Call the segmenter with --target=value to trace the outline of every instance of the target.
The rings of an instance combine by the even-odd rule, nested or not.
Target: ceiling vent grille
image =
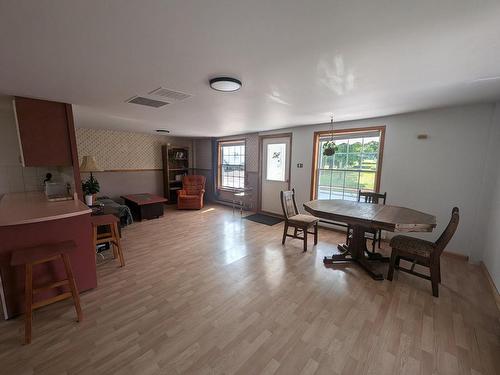
[[[160,87],[156,89],[148,93],[148,94],[153,96],[157,96],[175,101],[180,101],[188,98],[192,96],[191,95],[176,91],[171,90],[161,87]]]
[[[168,102],[157,100],[139,96],[135,96],[126,102],[145,106],[147,106],[157,108],[161,107],[165,105],[170,104]]]

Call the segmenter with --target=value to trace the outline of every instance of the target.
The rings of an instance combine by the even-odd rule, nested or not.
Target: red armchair
[[[204,176],[196,175],[190,175],[188,176],[184,176],[182,182],[183,186],[182,190],[178,190],[177,193],[178,197],[177,202],[177,209],[199,209],[203,208],[204,202],[204,196],[206,179]]]

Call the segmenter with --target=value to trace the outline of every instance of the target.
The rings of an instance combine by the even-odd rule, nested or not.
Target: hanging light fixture
[[[334,140],[334,134],[333,121],[334,123],[333,117],[333,113],[331,116],[331,138],[327,142],[323,144],[323,155],[326,156],[332,156],[334,155],[336,150],[336,146]]]

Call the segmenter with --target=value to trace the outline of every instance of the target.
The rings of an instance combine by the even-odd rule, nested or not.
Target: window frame
[[[377,165],[377,170],[375,174],[375,191],[380,192],[381,175],[382,169],[386,126],[382,125],[380,126],[363,127],[357,128],[335,129],[333,131],[333,135],[364,133],[372,131],[380,131],[380,138],[379,155]],[[317,199],[318,168],[319,164],[318,156],[320,139],[323,137],[332,135],[332,130],[325,130],[323,131],[315,131],[313,137],[313,148],[311,178],[311,185],[310,194],[311,200]]]
[[[243,188],[236,188],[222,185],[222,150],[223,146],[229,146],[233,145],[244,146],[245,151],[244,162],[243,167],[244,165],[244,174],[243,181],[245,186],[247,178],[246,168],[247,162],[247,149],[246,138],[238,138],[240,139],[221,140],[217,142],[217,184],[216,188],[220,191],[232,191]]]

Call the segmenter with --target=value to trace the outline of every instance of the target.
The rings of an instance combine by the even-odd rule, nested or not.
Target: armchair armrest
[[[177,194],[178,198],[179,196],[183,196],[186,195],[186,191],[182,189],[178,190],[177,189]]]

